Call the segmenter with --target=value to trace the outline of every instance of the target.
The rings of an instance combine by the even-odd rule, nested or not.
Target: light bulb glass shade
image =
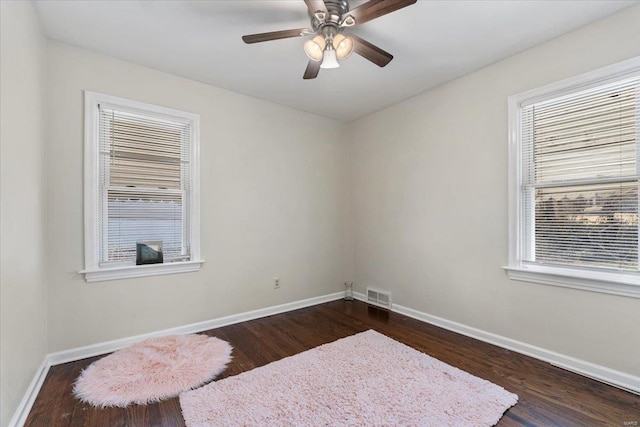
[[[325,50],[323,56],[323,60],[320,68],[326,69],[337,68],[340,66],[336,58],[336,51],[329,45]]]
[[[354,49],[354,43],[352,38],[346,37],[341,34],[336,35],[333,40],[333,45],[336,51],[337,59],[345,59],[349,57],[352,53]]]
[[[305,42],[304,47],[305,54],[313,61],[317,62],[323,60],[323,53],[326,43],[322,36],[317,36],[312,39]]]

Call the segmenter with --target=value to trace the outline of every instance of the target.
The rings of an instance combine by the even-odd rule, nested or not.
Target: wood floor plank
[[[620,426],[640,424],[640,396],[589,379],[538,360],[391,312],[356,301],[335,301],[328,303],[238,324],[226,326],[205,332],[208,336],[215,336],[230,342],[234,347],[232,361],[218,379],[232,376],[341,338],[370,329],[375,330],[453,366],[497,384],[519,395],[519,403],[509,410],[497,425],[501,427],[524,426]],[[26,422],[25,426],[85,426],[89,427],[142,426],[184,427],[184,421],[182,417],[178,397],[151,405],[132,405],[126,408],[97,408],[81,403],[72,396],[73,383],[83,369],[100,357],[96,357],[52,367],[47,376]]]

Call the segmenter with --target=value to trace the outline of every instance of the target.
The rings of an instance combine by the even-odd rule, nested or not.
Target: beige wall
[[[187,324],[339,291],[351,274],[347,261],[350,253],[347,228],[346,146],[341,141],[344,124],[290,109],[55,42],[48,42],[48,137],[49,257],[48,270],[49,283],[48,350],[52,352]],[[83,93],[84,89],[201,114],[201,253],[206,262],[200,272],[87,284],[78,272],[83,266]],[[282,288],[273,290],[273,279],[278,276]]]
[[[507,96],[640,55],[640,5],[621,13],[517,55],[360,120],[350,126],[353,205],[353,227],[357,286],[362,291],[367,284],[392,290],[394,299],[398,304],[631,374],[640,375],[640,299],[629,298],[509,280],[502,268],[507,262]]]
[[[38,21],[30,2],[1,2],[0,7],[0,182],[1,238],[0,263],[0,425],[7,425],[46,353],[46,296],[47,292],[44,274],[45,264],[45,141],[44,137],[45,57],[45,40],[40,32]]]

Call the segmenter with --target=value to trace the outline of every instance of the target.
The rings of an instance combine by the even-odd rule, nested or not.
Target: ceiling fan
[[[315,35],[312,39],[306,41],[304,45],[304,51],[309,58],[309,62],[303,76],[304,80],[317,78],[320,68],[335,68],[339,67],[338,59],[346,59],[354,52],[381,67],[385,66],[394,58],[391,54],[353,34],[342,34],[345,29],[357,26],[415,3],[418,0],[370,0],[350,11],[348,0],[304,0],[308,9],[311,24],[311,28],[305,28],[277,31],[242,36],[243,41],[248,44],[287,38]]]

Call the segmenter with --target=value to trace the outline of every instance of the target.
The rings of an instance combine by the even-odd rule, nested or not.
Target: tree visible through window
[[[523,148],[525,179],[522,188],[525,213],[529,217],[531,231],[525,233],[528,241],[525,247],[524,259],[533,262],[638,270],[638,181],[636,163],[637,149],[637,81],[632,80],[534,104],[523,109],[523,135],[529,135]]]

